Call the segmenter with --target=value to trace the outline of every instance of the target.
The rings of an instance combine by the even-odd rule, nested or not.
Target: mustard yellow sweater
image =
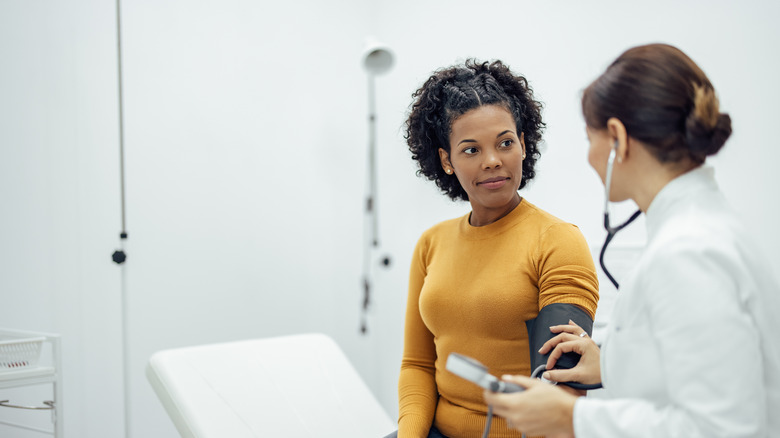
[[[594,315],[598,300],[598,282],[594,264],[587,244],[579,229],[552,216],[523,199],[513,211],[494,223],[481,227],[472,227],[468,221],[469,215],[439,223],[422,234],[416,246],[411,263],[402,364],[399,379],[399,438],[425,438],[432,424],[449,438],[480,437],[485,425],[487,408],[483,401],[482,388],[447,371],[445,365],[449,352],[457,352],[478,359],[493,375],[512,374],[530,375],[529,344],[525,321],[536,317],[540,309],[551,303],[575,303]],[[516,430],[509,431],[503,418],[494,417],[489,437],[521,437]]]

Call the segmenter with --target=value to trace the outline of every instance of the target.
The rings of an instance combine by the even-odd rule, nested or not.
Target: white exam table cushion
[[[395,430],[395,426],[336,343],[324,334],[305,334],[166,350],[155,353],[150,359],[146,372],[148,380],[183,438],[242,438],[381,437]]]

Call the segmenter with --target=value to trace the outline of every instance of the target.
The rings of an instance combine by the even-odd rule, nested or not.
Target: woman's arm
[[[582,234],[576,226],[566,223],[557,223],[552,225],[540,235],[534,262],[538,277],[539,299],[539,309],[554,303],[565,303],[577,305],[594,317],[599,297],[598,290],[598,279],[591,252]],[[560,323],[565,324],[567,320]]]
[[[590,249],[578,228],[568,223],[556,223],[540,234],[539,242],[534,261],[538,275],[539,305],[540,310],[549,304],[560,303],[573,304],[585,310],[593,319],[598,301],[598,280]],[[486,402],[493,407],[495,414],[504,417],[512,427],[531,435],[571,434],[573,430],[572,416],[577,396],[562,389],[537,380],[521,376],[505,376],[504,379],[527,387],[527,391],[510,394],[496,394],[485,390],[484,397]],[[540,352],[545,354],[561,341],[572,341],[575,329],[579,340],[580,327],[574,325],[568,328],[558,326],[556,333],[561,333],[555,342],[545,344]],[[589,349],[586,356],[589,363],[594,360],[598,363],[598,346],[595,351]],[[601,381],[597,371],[594,382],[576,379],[582,383],[596,383]],[[568,350],[583,354],[586,350],[578,351],[572,348]]]
[[[436,353],[433,336],[422,320],[419,307],[419,299],[426,275],[426,264],[425,260],[427,246],[423,237],[421,238],[414,251],[410,270],[409,287],[405,319],[404,346],[399,382],[399,438],[416,437],[426,438],[432,425],[438,399],[438,393],[435,381],[435,365]]]

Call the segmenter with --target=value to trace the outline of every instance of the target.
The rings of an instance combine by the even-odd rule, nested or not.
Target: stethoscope
[[[609,198],[612,174],[618,143],[616,140],[608,158],[607,168],[606,172],[605,189],[604,220],[604,227],[607,232],[607,236],[600,252],[599,260],[600,265],[610,281],[612,282],[616,289],[619,289],[619,284],[609,272],[604,263],[604,255],[607,247],[617,232],[623,229],[637,218],[641,214],[641,210],[638,210],[634,213],[621,225],[614,227],[610,226],[609,209]]]

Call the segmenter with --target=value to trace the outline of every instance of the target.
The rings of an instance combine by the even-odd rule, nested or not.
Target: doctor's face
[[[606,184],[606,177],[609,157],[610,153],[614,147],[614,138],[609,135],[607,129],[595,129],[586,126],[586,131],[590,144],[588,155],[588,161],[591,166],[597,173],[601,179],[602,184]],[[609,200],[613,202],[622,202],[630,197],[623,189],[625,182],[622,167],[616,159],[613,165],[612,178],[609,196]]]
[[[595,130],[587,126],[586,127],[586,132],[590,145],[588,155],[588,162],[601,178],[603,185],[606,180],[606,173],[608,157],[612,147],[609,141],[608,135],[606,130]]]

